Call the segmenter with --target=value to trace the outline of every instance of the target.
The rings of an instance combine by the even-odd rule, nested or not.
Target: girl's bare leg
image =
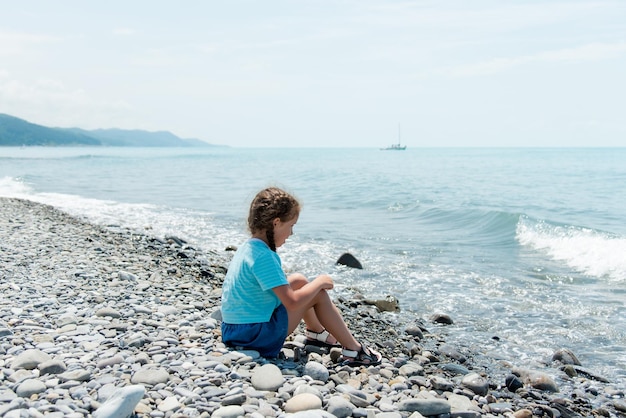
[[[360,345],[352,335],[344,321],[338,309],[334,304],[326,291],[321,290],[311,303],[312,307],[306,307],[301,310],[288,311],[289,319],[289,324],[288,333],[293,332],[299,324],[303,318],[308,329],[315,332],[320,332],[325,329],[344,347],[354,350],[360,349]],[[309,282],[302,274],[293,274],[288,277],[290,284],[293,289],[298,289]],[[332,343],[335,341],[328,341]]]
[[[301,317],[299,312],[289,312],[289,327],[288,332],[290,333],[294,331],[302,320],[304,320],[308,329],[314,332],[322,332],[324,328],[317,318],[313,307],[305,310]],[[298,273],[288,275],[288,280],[292,289],[297,290],[308,283],[308,279],[304,276]]]

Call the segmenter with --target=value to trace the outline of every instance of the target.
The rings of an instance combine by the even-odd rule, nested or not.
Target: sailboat
[[[400,136],[400,125],[398,125],[398,142],[391,145],[385,148],[381,148],[381,150],[406,150],[407,145],[401,145]]]

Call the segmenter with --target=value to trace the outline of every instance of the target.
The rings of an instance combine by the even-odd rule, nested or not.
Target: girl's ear
[[[281,222],[280,217],[279,219],[278,217],[274,219],[272,223],[275,229],[276,226],[277,228],[278,223]]]

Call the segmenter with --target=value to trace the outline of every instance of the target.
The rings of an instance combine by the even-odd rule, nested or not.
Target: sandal
[[[329,343],[328,338],[330,337],[330,333],[325,329],[319,333],[306,329],[305,333],[307,338],[306,337],[305,345],[310,345],[327,348],[341,347],[339,343]]]
[[[367,366],[380,364],[382,360],[382,355],[378,352],[361,344],[361,349],[358,351],[343,348],[342,353],[342,358],[340,361],[342,366],[358,366],[362,365]]]

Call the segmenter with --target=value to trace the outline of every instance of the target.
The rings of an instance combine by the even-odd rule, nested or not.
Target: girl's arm
[[[276,287],[272,289],[281,301],[287,310],[294,310],[309,305],[321,290],[329,290],[333,288],[334,284],[332,278],[327,275],[320,275],[314,280],[308,283],[300,288],[295,290],[289,284]]]

